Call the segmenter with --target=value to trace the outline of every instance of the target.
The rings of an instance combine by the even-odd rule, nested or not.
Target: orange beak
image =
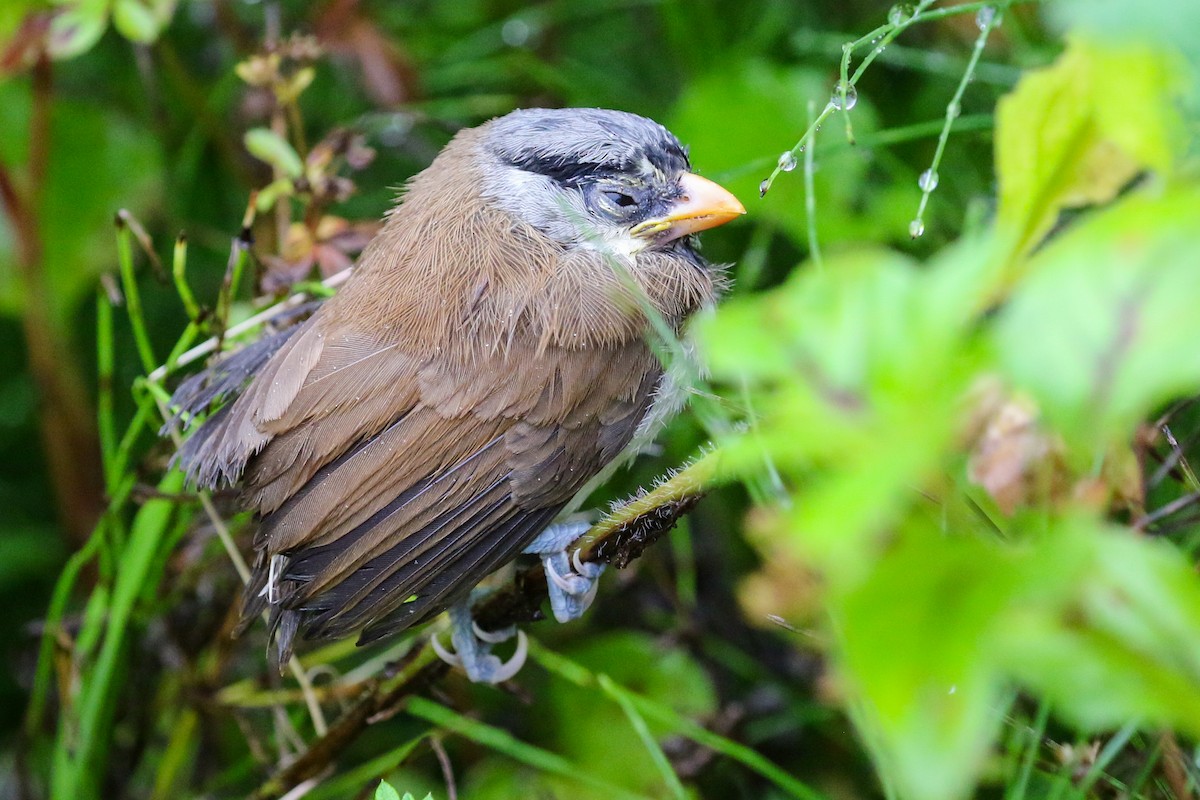
[[[662,217],[644,221],[630,230],[631,236],[668,241],[721,225],[745,213],[745,208],[732,194],[717,183],[691,173],[685,173],[679,180],[684,195],[671,206],[670,212]]]

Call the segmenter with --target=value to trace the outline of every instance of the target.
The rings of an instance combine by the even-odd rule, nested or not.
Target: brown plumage
[[[241,480],[243,502],[262,519],[254,544],[258,555],[243,611],[247,621],[271,607],[283,661],[297,629],[325,638],[363,629],[362,641],[373,640],[435,616],[530,542],[598,471],[621,454],[646,416],[664,373],[643,336],[648,326],[638,294],[673,328],[716,296],[715,277],[682,241],[676,247],[648,248],[617,268],[609,252],[556,241],[484,195],[493,156],[486,149],[488,126],[461,132],[426,171],[416,177],[374,241],[365,250],[348,285],[280,343],[238,400],[215,414],[184,446],[180,461],[201,486]]]

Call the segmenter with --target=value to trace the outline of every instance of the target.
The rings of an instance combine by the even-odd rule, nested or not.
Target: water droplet
[[[856,105],[857,99],[857,91],[853,84],[845,86],[844,101],[843,105],[843,97],[842,88],[840,81],[832,95],[830,102],[836,109],[843,110],[850,110]]]
[[[957,101],[953,101],[947,105],[947,116],[951,119],[957,119],[961,113],[961,106]]]
[[[759,191],[760,197],[764,197],[769,190],[771,183],[769,178],[762,181],[759,186]]]
[[[785,151],[778,157],[778,168],[785,172],[791,172],[796,168],[797,162],[794,154],[790,151]]]
[[[501,38],[505,44],[511,47],[519,48],[528,44],[534,33],[533,28],[528,21],[520,18],[512,18],[505,22],[501,29]]]
[[[978,11],[976,17],[976,24],[980,30],[984,30],[994,25],[996,16],[996,9],[992,6],[983,6]]]
[[[895,26],[901,25],[911,20],[915,13],[914,7],[909,3],[900,3],[891,7],[888,13],[888,22]]]
[[[909,225],[909,233],[911,238],[915,239],[920,237],[923,235],[925,228],[923,221],[919,218],[918,218],[911,221]]]
[[[919,175],[918,185],[921,190],[926,193],[934,191],[938,187],[939,177],[938,173],[931,169],[927,169]]]

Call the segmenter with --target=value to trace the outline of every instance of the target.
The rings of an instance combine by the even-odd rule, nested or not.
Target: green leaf
[[[1058,715],[1090,732],[1108,729],[1135,721],[1146,728],[1169,727],[1194,736],[1200,733],[1200,583],[1188,562],[1169,543],[1135,537],[1126,531],[1087,520],[1066,520],[1028,558],[1075,576],[1056,601],[1028,603],[1022,612],[1006,619],[998,652],[1007,670],[1024,684],[1049,699]]]
[[[247,131],[244,137],[244,143],[248,151],[258,159],[271,165],[289,177],[296,178],[302,174],[303,166],[300,158],[291,145],[283,138],[271,130],[264,128],[256,128]]]
[[[1194,307],[1200,292],[1200,230],[1196,224],[1196,211],[1200,206],[1200,187],[1182,187],[1162,193],[1147,191],[1129,198],[1073,227],[1030,260],[1030,276],[1019,285],[995,328],[995,343],[1001,363],[1015,384],[1030,392],[1050,420],[1078,446],[1080,459],[1088,460],[1109,443],[1127,441],[1135,426],[1158,405],[1174,397],[1200,392],[1200,319]]]
[[[1148,729],[1166,726],[1195,735],[1200,723],[1200,584],[1188,562],[1168,543],[1147,540],[1089,518],[1019,519],[1013,527],[1026,535],[1014,542],[999,542],[944,529],[941,514],[922,511],[919,504],[896,529],[890,549],[853,590],[831,593],[829,603],[838,643],[833,662],[847,690],[852,713],[884,774],[902,797],[935,800],[964,796],[974,781],[996,736],[1010,688],[1015,682],[1045,698],[1060,717],[1090,732],[1136,723]]]
[[[294,184],[290,179],[282,178],[272,182],[258,192],[255,201],[255,206],[259,213],[264,213],[270,210],[278,201],[282,197],[292,196],[296,190]]]
[[[381,780],[377,788],[374,796],[374,800],[401,800],[400,796],[397,790],[393,787],[385,780]],[[404,800],[411,800],[411,794],[406,794]]]
[[[1010,553],[987,541],[941,532],[930,521],[914,516],[902,528],[892,549],[853,592],[833,597],[831,609],[839,644],[835,663],[849,693],[851,711],[884,773],[906,799],[947,800],[964,795],[981,766],[1002,719],[1004,679],[992,653],[990,633],[1020,584]]]
[[[108,0],[79,0],[66,4],[65,8],[59,11],[52,20],[47,41],[49,54],[56,59],[70,59],[90,50],[105,32],[108,23],[109,5]]]
[[[1161,51],[1147,45],[1099,46],[1075,37],[1063,55],[1050,67],[1028,73],[1012,93],[1002,99],[997,108],[996,161],[999,185],[998,228],[1010,241],[1014,256],[1030,251],[1052,227],[1063,209],[1107,202],[1143,168],[1170,174],[1180,149],[1182,125],[1176,107],[1178,85],[1169,60]]]
[[[868,564],[864,539],[875,535],[941,457],[951,440],[958,403],[976,358],[968,323],[983,281],[986,250],[968,243],[930,270],[918,271],[906,257],[881,251],[846,252],[827,261],[825,271],[807,270],[779,289],[760,296],[734,299],[698,328],[699,337],[714,375],[736,386],[746,384],[761,419],[749,435],[724,446],[724,465],[737,475],[760,466],[764,448],[781,471],[804,486],[804,500],[787,512],[784,539],[801,557],[813,560],[831,581],[854,580]]]
[[[572,797],[638,798],[642,797],[577,765],[557,754],[517,739],[509,732],[464,716],[450,709],[420,697],[412,697],[406,707],[409,714],[431,722],[448,731],[458,734],[536,769],[548,778],[567,779],[576,788],[587,792]]]
[[[115,0],[113,7],[113,24],[121,34],[131,41],[146,44],[154,42],[170,20],[174,7],[174,0]]]
[[[1118,46],[1126,45],[1130,42],[1139,41],[1171,49],[1190,62],[1194,76],[1200,77],[1200,4],[1175,0],[1139,0],[1134,14],[1127,0],[1057,0],[1043,5],[1042,10],[1049,23],[1060,32],[1076,31]]]

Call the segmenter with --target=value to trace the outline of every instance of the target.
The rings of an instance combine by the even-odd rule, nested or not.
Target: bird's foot
[[[548,591],[555,620],[564,623],[581,617],[594,599],[598,586],[598,579],[605,565],[581,561],[578,550],[573,550],[569,556],[566,549],[589,529],[590,524],[586,522],[566,522],[552,525],[543,531],[523,552],[540,556],[546,574]]]
[[[496,684],[509,680],[519,672],[527,657],[528,642],[524,633],[512,627],[500,631],[490,632],[482,630],[471,617],[469,599],[453,605],[448,611],[451,621],[451,640],[453,652],[446,649],[436,635],[431,639],[431,646],[440,658],[453,666],[461,667],[472,682]],[[492,645],[510,639],[515,635],[517,639],[516,650],[507,662],[490,652]]]

